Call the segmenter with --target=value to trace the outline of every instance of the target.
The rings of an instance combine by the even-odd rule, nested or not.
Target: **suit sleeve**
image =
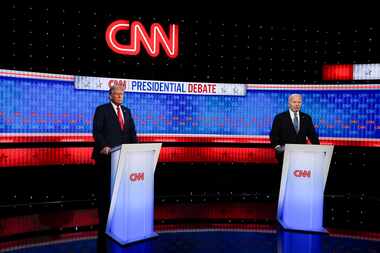
[[[310,121],[310,126],[308,128],[308,134],[307,136],[311,143],[314,144],[320,144],[319,140],[318,135],[315,130],[315,128],[312,120],[311,117],[310,118],[309,123]]]
[[[272,128],[270,134],[270,139],[272,147],[276,147],[276,146],[281,144],[280,141],[280,123],[281,123],[279,118],[277,115],[274,119],[272,126]]]
[[[131,143],[138,143],[138,141],[136,131],[135,124],[131,113],[129,109],[130,121],[130,131],[131,137],[130,135],[131,141]]]
[[[106,140],[104,136],[104,129],[105,115],[104,111],[102,111],[100,107],[98,107],[95,112],[94,118],[93,121],[93,131],[92,131],[96,146],[101,149],[107,146]]]

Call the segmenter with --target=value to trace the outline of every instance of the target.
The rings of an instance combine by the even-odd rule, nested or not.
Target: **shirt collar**
[[[290,109],[289,108],[289,112],[292,119],[295,117],[295,112],[294,112]],[[298,118],[300,114],[300,111],[297,112]]]
[[[115,109],[116,111],[118,106],[111,101],[111,103],[114,109]],[[121,109],[121,104],[120,107]]]

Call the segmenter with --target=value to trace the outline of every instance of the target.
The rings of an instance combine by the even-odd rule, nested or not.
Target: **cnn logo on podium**
[[[144,172],[138,172],[134,173],[131,173],[129,177],[130,181],[134,182],[143,181],[144,181]]]
[[[304,178],[310,178],[311,176],[311,170],[295,170],[293,173],[293,174],[295,177]]]

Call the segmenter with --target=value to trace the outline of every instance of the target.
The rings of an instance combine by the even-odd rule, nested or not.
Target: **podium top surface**
[[[162,143],[135,143],[131,144],[123,144],[112,148],[111,151],[112,152],[118,151],[119,150],[123,148],[124,149],[127,151],[143,151],[156,150],[160,150]]]
[[[334,145],[321,145],[303,144],[285,144],[285,149],[291,151],[297,151],[316,152],[324,152],[333,151]]]

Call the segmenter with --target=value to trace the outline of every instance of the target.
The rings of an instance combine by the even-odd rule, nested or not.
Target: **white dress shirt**
[[[289,109],[289,111],[291,118],[292,124],[294,122],[295,112],[293,112],[293,111]],[[298,120],[298,127],[300,127],[300,114],[301,113],[297,112]]]
[[[118,117],[117,110],[117,105],[112,102],[111,103],[113,107],[117,117]],[[124,119],[123,111],[121,107],[121,106],[120,104],[120,109],[123,120],[123,122],[125,122]]]

